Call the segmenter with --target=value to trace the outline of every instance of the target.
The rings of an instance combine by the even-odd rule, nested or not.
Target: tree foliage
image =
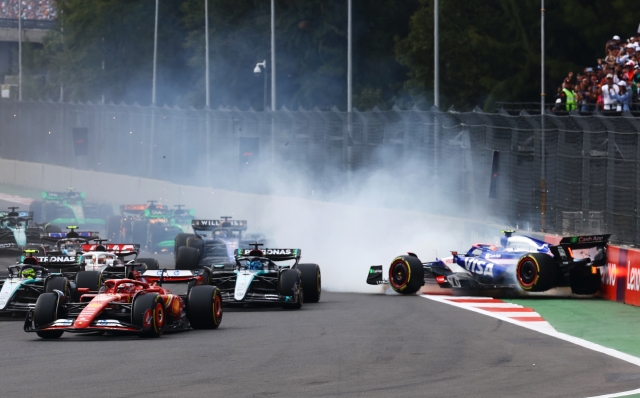
[[[151,95],[155,1],[146,0],[59,0],[58,29],[50,33],[43,47],[31,46],[25,51],[26,91],[28,96],[59,98],[60,86],[64,86],[65,100],[100,101],[103,95],[106,101],[149,104]],[[469,109],[477,105],[488,108],[496,101],[538,101],[540,92],[540,0],[440,0],[440,54],[442,107]],[[354,76],[354,105],[360,109],[419,106],[428,108],[433,102],[433,0],[353,0]],[[277,94],[279,107],[346,107],[347,55],[347,0],[276,0]],[[255,64],[264,60],[270,65],[270,0],[209,0],[211,91],[212,106],[227,105],[261,110],[263,106],[263,80],[253,75]],[[640,11],[633,0],[565,0],[561,2],[547,2],[547,93],[551,94],[568,71],[595,64],[595,58],[604,57],[604,42],[615,34],[626,37],[636,32]],[[160,0],[158,58],[158,104],[202,107],[205,102],[204,71],[205,65],[204,0]]]

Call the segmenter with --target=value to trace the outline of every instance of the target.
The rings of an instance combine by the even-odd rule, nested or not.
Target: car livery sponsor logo
[[[640,270],[639,268],[631,267],[628,275],[627,290],[636,291],[640,291]]]
[[[263,249],[265,250],[260,250],[266,255],[291,255],[293,250],[289,249]],[[253,249],[244,249],[243,254],[244,255],[249,255],[252,250]]]
[[[469,271],[476,274],[480,275],[484,275],[493,276],[493,264],[482,260],[477,258],[465,258],[465,268]]]
[[[192,220],[192,225],[197,226],[221,226],[223,223],[229,226],[236,227],[241,227],[246,226],[247,222],[243,220],[229,220],[225,221],[219,220]]]
[[[487,259],[494,258],[500,258],[503,256],[500,254],[487,254],[486,257]]]
[[[616,269],[617,265],[614,263],[608,263],[607,266],[600,267],[601,275],[601,282],[606,285],[614,287],[616,283],[616,279],[617,275]]]
[[[0,244],[0,248],[9,248],[16,247],[18,246],[14,243],[2,243],[4,244]]]
[[[604,241],[604,236],[582,236],[578,237],[572,237],[570,241],[572,243],[585,243],[600,242]]]
[[[71,263],[76,262],[76,257],[74,256],[53,256],[49,257],[37,257],[39,262],[52,263]]]

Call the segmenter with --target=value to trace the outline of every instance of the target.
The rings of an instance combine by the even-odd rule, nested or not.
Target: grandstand
[[[18,18],[20,13],[18,0],[0,0],[0,81],[3,93],[8,92],[8,84],[14,86],[17,82],[18,66],[17,51],[19,35]],[[55,27],[58,14],[56,9],[54,0],[22,0],[22,18],[23,42],[36,43],[42,43],[48,31]]]

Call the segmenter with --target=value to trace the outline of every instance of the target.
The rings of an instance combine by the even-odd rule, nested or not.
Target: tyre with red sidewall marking
[[[555,286],[557,278],[557,267],[552,257],[547,254],[539,253],[529,253],[520,258],[516,267],[516,278],[520,287],[525,291],[536,292],[546,291]]]
[[[142,328],[142,330],[139,335],[145,338],[154,337],[158,337],[162,334],[165,321],[165,315],[164,303],[162,297],[156,293],[145,293],[136,297],[132,306],[132,324]]]
[[[220,291],[217,287],[209,285],[193,286],[188,293],[187,302],[187,317],[192,328],[195,329],[217,329],[221,323],[223,312],[222,300]]]
[[[416,293],[424,283],[424,269],[422,263],[417,257],[410,255],[404,255],[395,258],[392,262],[389,269],[389,283],[392,289],[398,293],[405,295]]]

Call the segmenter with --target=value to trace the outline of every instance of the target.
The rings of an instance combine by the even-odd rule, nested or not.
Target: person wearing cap
[[[609,51],[611,46],[615,46],[619,44],[620,42],[620,38],[618,35],[614,35],[612,39],[608,41],[607,42],[605,46],[605,54],[608,54],[608,50]]]
[[[627,90],[627,83],[624,79],[618,83],[619,90],[619,94],[612,94],[612,98],[613,98],[620,104],[617,106],[617,110],[628,111],[630,110],[631,98],[631,92]],[[626,75],[625,78],[626,80]]]
[[[619,86],[614,83],[614,76],[610,73],[606,75],[606,83],[601,88],[603,99],[604,110],[608,111],[617,110],[619,104],[615,98],[619,93]]]

